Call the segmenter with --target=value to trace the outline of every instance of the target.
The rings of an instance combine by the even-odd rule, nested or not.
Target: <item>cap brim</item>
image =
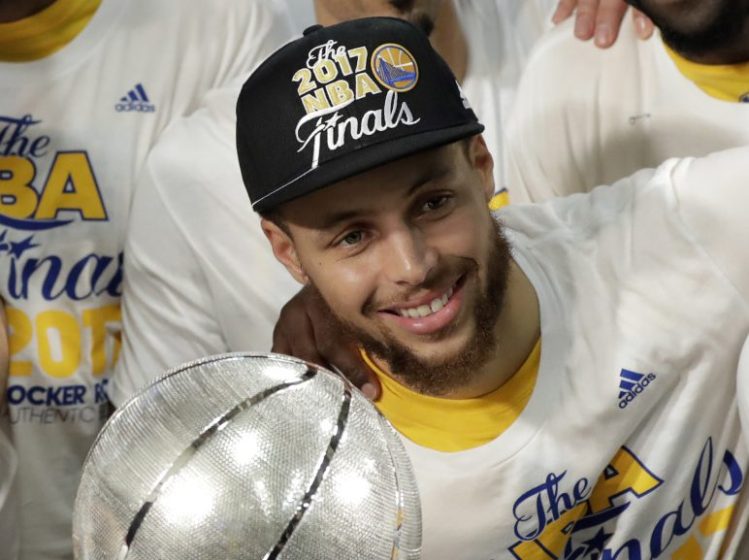
[[[374,145],[369,145],[358,150],[345,152],[341,157],[327,160],[317,168],[309,170],[295,178],[253,203],[253,209],[260,213],[269,211],[284,203],[304,196],[310,193],[371,169],[429,149],[436,148],[483,132],[485,126],[475,121],[451,127],[418,133],[394,140],[390,139]]]

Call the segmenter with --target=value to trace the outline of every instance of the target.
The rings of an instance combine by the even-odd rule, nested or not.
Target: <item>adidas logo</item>
[[[656,379],[656,375],[652,373],[646,375],[628,370],[622,369],[620,373],[619,409],[624,409],[641,393],[643,392],[648,385]]]
[[[156,107],[150,101],[142,84],[138,83],[135,87],[128,92],[126,96],[123,96],[115,106],[115,110],[118,112],[128,112],[132,111],[143,112],[155,112]]]

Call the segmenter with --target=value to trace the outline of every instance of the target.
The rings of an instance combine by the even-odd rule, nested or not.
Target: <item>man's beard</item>
[[[651,18],[660,31],[664,42],[677,52],[689,58],[699,59],[712,54],[727,50],[744,41],[743,36],[749,12],[748,2],[725,1],[715,11],[710,19],[702,22],[679,25],[668,20],[672,18],[662,14],[655,8],[651,7],[649,0],[630,0],[629,3],[642,11]],[[683,10],[689,10],[689,6],[685,6]]]
[[[395,378],[419,393],[436,396],[444,395],[469,383],[479,372],[481,368],[494,354],[497,344],[495,333],[497,323],[502,310],[507,287],[510,263],[510,253],[509,244],[502,233],[499,225],[492,220],[492,233],[494,240],[487,263],[487,284],[483,290],[479,287],[479,292],[475,305],[475,334],[467,344],[452,356],[437,362],[430,361],[420,358],[407,347],[396,340],[386,331],[380,332],[384,342],[377,339],[361,329],[337,316],[321,296],[322,304],[329,309],[328,315],[331,319],[331,332],[337,332],[359,343],[367,353],[384,360]],[[465,269],[476,276],[477,263],[473,261]],[[320,293],[313,284],[312,289]]]

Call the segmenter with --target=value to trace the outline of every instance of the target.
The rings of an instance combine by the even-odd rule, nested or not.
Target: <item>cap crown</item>
[[[482,129],[448,66],[432,48],[426,35],[410,23],[394,18],[364,18],[326,27],[316,26],[307,30],[303,37],[286,45],[272,55],[246,80],[237,104],[237,146],[242,176],[255,210],[263,213],[285,202],[387,162],[479,133]]]

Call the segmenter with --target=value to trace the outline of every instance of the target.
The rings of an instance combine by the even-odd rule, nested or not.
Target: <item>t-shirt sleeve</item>
[[[643,60],[654,46],[648,42],[647,46],[635,36],[633,25],[624,25],[616,44],[609,49],[603,50],[574,38],[572,19],[545,34],[535,47],[522,76],[514,107],[509,119],[506,138],[507,184],[513,202],[540,201],[553,197],[589,191],[602,184],[610,184],[643,168],[661,164],[661,158],[654,159],[649,147],[648,128],[631,119],[642,113],[647,104],[643,97],[642,84],[647,78],[648,70],[643,68]]]
[[[270,351],[272,330],[281,307],[299,288],[284,268],[275,259],[253,211],[241,180],[234,142],[234,110],[238,88],[211,92],[204,107],[192,115],[172,124],[150,155],[134,196],[125,248],[122,354],[110,386],[110,397],[117,407],[134,392],[160,376],[168,369],[199,357],[231,351]]]
[[[674,169],[673,184],[681,216],[697,242],[736,289],[745,302],[749,304],[749,218],[747,214],[749,207],[749,147],[741,147],[696,159],[686,160]]]
[[[514,105],[508,122],[506,140],[507,180],[512,202],[538,202],[553,197],[586,191],[593,179],[590,175],[588,165],[578,163],[577,152],[591,153],[593,147],[584,145],[590,136],[587,132],[593,112],[588,105],[594,101],[587,88],[573,86],[568,82],[578,78],[567,75],[569,70],[575,70],[569,63],[575,53],[569,51],[580,47],[570,42],[572,31],[568,22],[548,33],[537,43],[520,80]]]
[[[224,0],[218,3],[212,2],[206,3],[205,21],[196,33],[202,36],[192,37],[187,49],[201,49],[201,59],[213,61],[215,77],[209,87],[219,87],[227,85],[236,77],[247,77],[251,71],[275,50],[289,40],[293,35],[290,17],[287,4],[284,0]]]

